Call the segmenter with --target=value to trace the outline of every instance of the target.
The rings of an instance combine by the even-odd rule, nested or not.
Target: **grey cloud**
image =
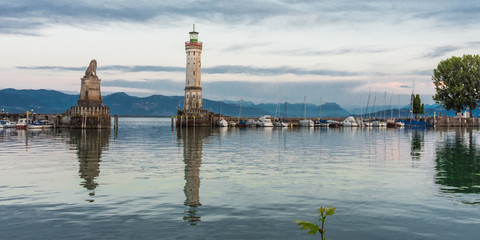
[[[223,49],[223,51],[230,52],[236,52],[248,50],[262,47],[267,46],[271,43],[266,42],[262,42],[260,43],[244,43],[232,45],[227,47]]]
[[[206,73],[215,74],[238,74],[261,75],[280,75],[285,74],[308,75],[317,75],[340,76],[353,76],[358,74],[344,71],[336,71],[319,69],[317,70],[310,70],[301,68],[297,68],[286,66],[279,67],[273,68],[264,68],[248,66],[228,65],[224,65],[222,66],[218,66],[202,69],[202,72]]]
[[[91,0],[83,1],[65,0],[61,1],[39,0],[0,1],[0,32],[6,34],[30,34],[31,31],[54,24],[64,24],[82,27],[100,26],[113,22],[134,22],[141,23],[148,22],[152,24],[173,25],[180,19],[188,19],[192,18],[217,24],[223,23],[248,25],[258,23],[266,19],[278,18],[290,23],[290,27],[301,27],[309,24],[304,22],[297,17],[302,16],[309,16],[309,19],[315,19],[311,24],[317,24],[341,22],[353,23],[374,22],[379,20],[399,23],[414,18],[432,18],[437,22],[468,23],[472,24],[478,22],[480,5],[474,0],[458,3],[446,0],[426,3],[418,3],[418,1],[323,1],[319,2],[309,1],[282,1],[278,0],[262,1],[247,0],[241,1],[215,0],[181,2],[177,1],[148,1],[144,0],[130,1],[95,1]]]
[[[244,74],[264,76],[271,75],[293,74],[298,75],[311,75],[344,76],[353,76],[358,75],[357,73],[342,71],[337,71],[318,69],[311,70],[307,69],[285,66],[273,68],[264,68],[248,66],[230,65],[224,65],[220,66],[216,66],[201,69],[203,73],[212,74]],[[107,66],[99,66],[97,70],[100,71],[106,70],[126,72],[185,72],[185,67],[157,66],[140,65],[136,66],[109,65]],[[85,71],[87,66],[83,67],[46,66],[17,66],[16,69],[39,70],[68,71]]]
[[[434,58],[443,56],[451,52],[452,52],[462,48],[458,46],[442,46],[440,47],[434,48],[433,50],[428,53],[427,53],[422,57],[429,58]]]
[[[181,72],[185,71],[185,68],[183,67],[160,66],[139,65],[132,66],[116,65],[111,65],[107,66],[97,68],[101,70],[109,70],[127,72]]]
[[[473,1],[463,1],[459,2],[453,1],[446,1],[442,3],[435,3],[443,5],[443,8],[439,8],[437,4],[436,12],[429,9],[418,13],[414,15],[415,18],[430,19],[438,20],[438,25],[453,25],[466,24],[464,25],[472,24],[476,24],[480,18],[480,5],[478,1]]]
[[[86,67],[72,67],[54,66],[18,66],[15,68],[19,69],[30,70],[43,70],[62,71],[80,71],[85,70],[88,68]]]
[[[365,53],[370,54],[377,53],[381,53],[389,51],[389,49],[371,48],[340,48],[342,49],[325,50],[303,49],[298,49],[282,51],[270,52],[273,53],[277,53],[281,55],[296,56],[314,56],[335,55],[341,55],[355,53]]]
[[[184,88],[184,83],[182,82],[173,81],[168,79],[146,79],[142,81],[129,81],[120,79],[118,80],[102,80],[102,86],[109,87],[120,87],[124,88],[143,89],[153,90],[159,92],[166,94],[179,94],[181,95]]]
[[[17,0],[0,3],[0,31],[4,29],[3,33],[12,33],[17,27],[17,33],[21,33],[27,30],[34,30],[52,24],[67,24],[82,27],[90,26],[93,24],[102,25],[108,22],[147,22],[159,18],[167,20],[162,23],[174,24],[173,19],[195,18],[212,21],[219,21],[234,23],[244,22],[249,23],[254,23],[271,16],[281,14],[288,11],[287,8],[275,2],[244,1],[240,2],[230,1],[193,1],[188,3],[181,3],[177,1],[164,1],[160,2],[144,1],[79,1],[67,0],[61,1],[39,0],[34,1],[24,0]]]

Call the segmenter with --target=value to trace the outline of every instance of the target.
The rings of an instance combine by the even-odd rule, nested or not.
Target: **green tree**
[[[433,97],[433,100],[437,103],[441,104],[447,111],[452,109],[459,113],[468,107],[471,115],[473,110],[477,107],[477,104],[480,100],[480,55],[465,55],[462,57],[452,57],[442,61],[438,64],[437,68],[433,70],[433,74],[432,79],[435,86],[436,93]]]
[[[327,216],[332,215],[335,213],[335,208],[331,204],[328,208],[324,208],[322,205],[318,210],[319,214],[320,213],[318,222],[321,222],[321,227],[320,227],[316,224],[307,221],[299,220],[293,221],[297,223],[297,226],[302,225],[301,229],[308,230],[307,234],[316,234],[318,231],[320,234],[320,236],[322,240],[326,240],[326,235],[324,238],[326,231],[324,228],[325,221]]]
[[[420,95],[418,94],[414,95],[413,93],[411,96],[412,111],[415,116],[417,116],[419,114],[424,114],[424,104],[421,103]]]

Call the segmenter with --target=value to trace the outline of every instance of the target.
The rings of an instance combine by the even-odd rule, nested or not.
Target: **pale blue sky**
[[[94,1],[0,0],[0,88],[35,89],[45,88],[69,92],[79,92],[80,80],[90,60],[95,58],[98,63],[97,73],[102,80],[103,94],[120,91],[141,96],[154,94],[183,95],[185,56],[184,44],[194,23],[204,45],[202,58],[204,98],[236,100],[243,99],[258,102],[277,102],[280,94],[280,101],[302,102],[305,94],[308,102],[335,102],[347,107],[358,107],[362,98],[365,105],[369,90],[383,99],[384,92],[402,95],[402,102],[407,102],[414,82],[416,92],[424,95],[424,101],[430,104],[434,91],[430,74],[440,60],[465,54],[478,54],[480,45],[480,1],[379,1],[293,1],[285,0],[249,1],[157,1]]]

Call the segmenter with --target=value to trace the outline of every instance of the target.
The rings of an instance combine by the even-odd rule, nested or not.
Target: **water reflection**
[[[182,140],[183,144],[185,169],[184,171],[185,185],[184,190],[185,198],[184,205],[188,207],[185,211],[185,215],[183,219],[193,225],[200,220],[200,216],[197,215],[197,207],[201,206],[199,193],[200,183],[200,170],[202,159],[203,139],[211,135],[211,128],[190,128],[188,129],[177,129],[177,137],[178,141]]]
[[[413,160],[419,160],[420,157],[424,147],[424,131],[422,130],[416,129],[412,129],[411,146],[411,155]]]
[[[106,150],[109,144],[110,134],[110,129],[74,129],[68,130],[69,138],[69,143],[76,148],[79,164],[79,175],[83,180],[80,185],[91,191],[89,193],[90,197],[95,195],[95,190],[99,185],[96,181],[100,173],[100,164],[102,153],[102,151]],[[86,201],[94,202],[93,198]]]
[[[435,180],[436,184],[442,185],[441,191],[445,192],[452,193],[480,193],[480,153],[478,149],[475,140],[472,135],[472,130],[456,129],[453,135],[449,134],[444,134],[443,142],[437,143],[435,160],[437,164],[435,168],[437,172]]]

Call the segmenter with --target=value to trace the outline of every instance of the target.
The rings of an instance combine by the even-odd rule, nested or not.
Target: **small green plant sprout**
[[[320,213],[318,222],[321,222],[321,227],[320,227],[316,224],[307,221],[299,220],[293,221],[297,223],[297,226],[302,226],[301,229],[308,230],[307,234],[317,234],[318,231],[322,240],[326,240],[326,236],[324,237],[326,231],[324,227],[326,219],[326,217],[334,214],[335,212],[335,208],[331,204],[328,208],[324,208],[322,205],[318,210],[319,214]]]

